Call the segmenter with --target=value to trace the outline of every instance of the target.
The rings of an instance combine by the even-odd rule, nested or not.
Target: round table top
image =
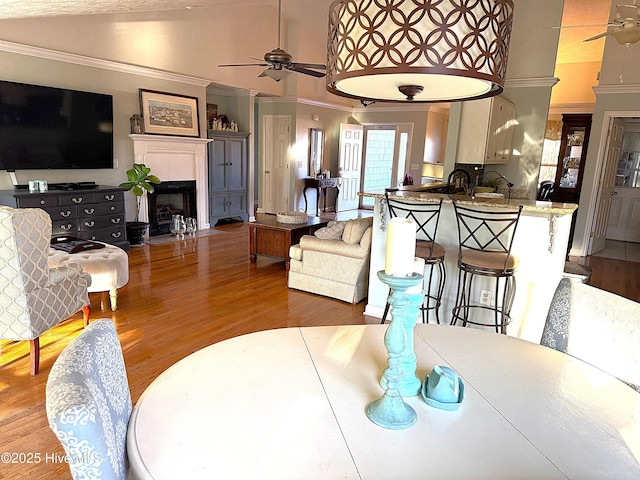
[[[420,396],[404,398],[417,412],[417,423],[406,430],[389,430],[373,424],[364,413],[367,405],[384,394],[378,382],[387,362],[383,325],[290,328],[260,332],[229,339],[193,353],[164,372],[146,390],[135,407],[129,426],[127,444],[132,473],[138,479],[213,478],[333,479],[494,478],[635,478],[640,478],[640,394],[618,380],[574,358],[524,340],[470,328],[418,324],[414,336],[418,378],[424,378],[436,364],[451,366],[461,377],[466,391],[459,411],[440,410],[427,405]]]

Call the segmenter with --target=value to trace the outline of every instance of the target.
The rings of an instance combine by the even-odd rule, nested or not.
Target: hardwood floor
[[[134,404],[149,384],[165,369],[187,355],[205,346],[234,336],[265,329],[299,326],[377,323],[378,319],[367,319],[363,313],[366,302],[354,305],[286,288],[284,262],[260,257],[254,265],[248,261],[248,226],[239,222],[218,226],[207,235],[183,241],[160,241],[130,249],[130,282],[120,290],[118,311],[101,310],[101,294],[91,294],[92,318],[111,317],[116,323],[123,349]],[[0,453],[33,454],[34,463],[0,463],[0,479],[69,479],[67,464],[50,459],[54,455],[63,456],[63,449],[48,426],[45,411],[45,385],[51,366],[60,353],[82,330],[82,314],[78,315],[45,333],[41,338],[42,351],[40,372],[35,378],[29,375],[28,342],[1,342],[0,363]],[[640,263],[591,258],[592,283],[639,301]]]

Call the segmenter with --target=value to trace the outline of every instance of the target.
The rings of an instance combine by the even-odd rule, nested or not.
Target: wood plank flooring
[[[172,364],[200,348],[231,337],[259,330],[295,326],[377,323],[378,319],[367,319],[363,313],[365,302],[355,305],[287,289],[284,262],[260,257],[255,265],[249,262],[248,226],[239,222],[218,226],[206,235],[179,241],[157,242],[130,249],[130,283],[120,290],[118,311],[101,310],[102,294],[91,294],[92,318],[111,317],[115,322],[123,348],[134,404],[151,381]],[[0,463],[0,479],[69,479],[70,475],[67,464],[52,459],[53,455],[63,456],[63,449],[48,426],[45,411],[45,385],[51,366],[60,353],[82,330],[82,315],[78,314],[43,335],[40,373],[35,378],[29,375],[28,342],[2,342],[0,360],[0,453],[33,454],[31,463],[19,463],[30,457],[16,458],[18,463]],[[592,258],[591,263],[593,270],[592,283],[639,301],[640,264]]]

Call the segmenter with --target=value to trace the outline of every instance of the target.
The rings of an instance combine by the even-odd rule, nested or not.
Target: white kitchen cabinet
[[[456,162],[466,164],[503,164],[508,162],[511,156],[513,132],[515,123],[516,109],[515,105],[502,97],[498,96],[491,98],[462,102]]]

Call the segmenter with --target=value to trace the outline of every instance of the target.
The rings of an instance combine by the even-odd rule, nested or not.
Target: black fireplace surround
[[[182,215],[185,217],[196,217],[196,180],[188,181],[170,181],[162,182],[155,187],[153,193],[147,195],[148,201],[149,235],[154,236],[166,234],[170,234],[170,224],[173,215]]]

